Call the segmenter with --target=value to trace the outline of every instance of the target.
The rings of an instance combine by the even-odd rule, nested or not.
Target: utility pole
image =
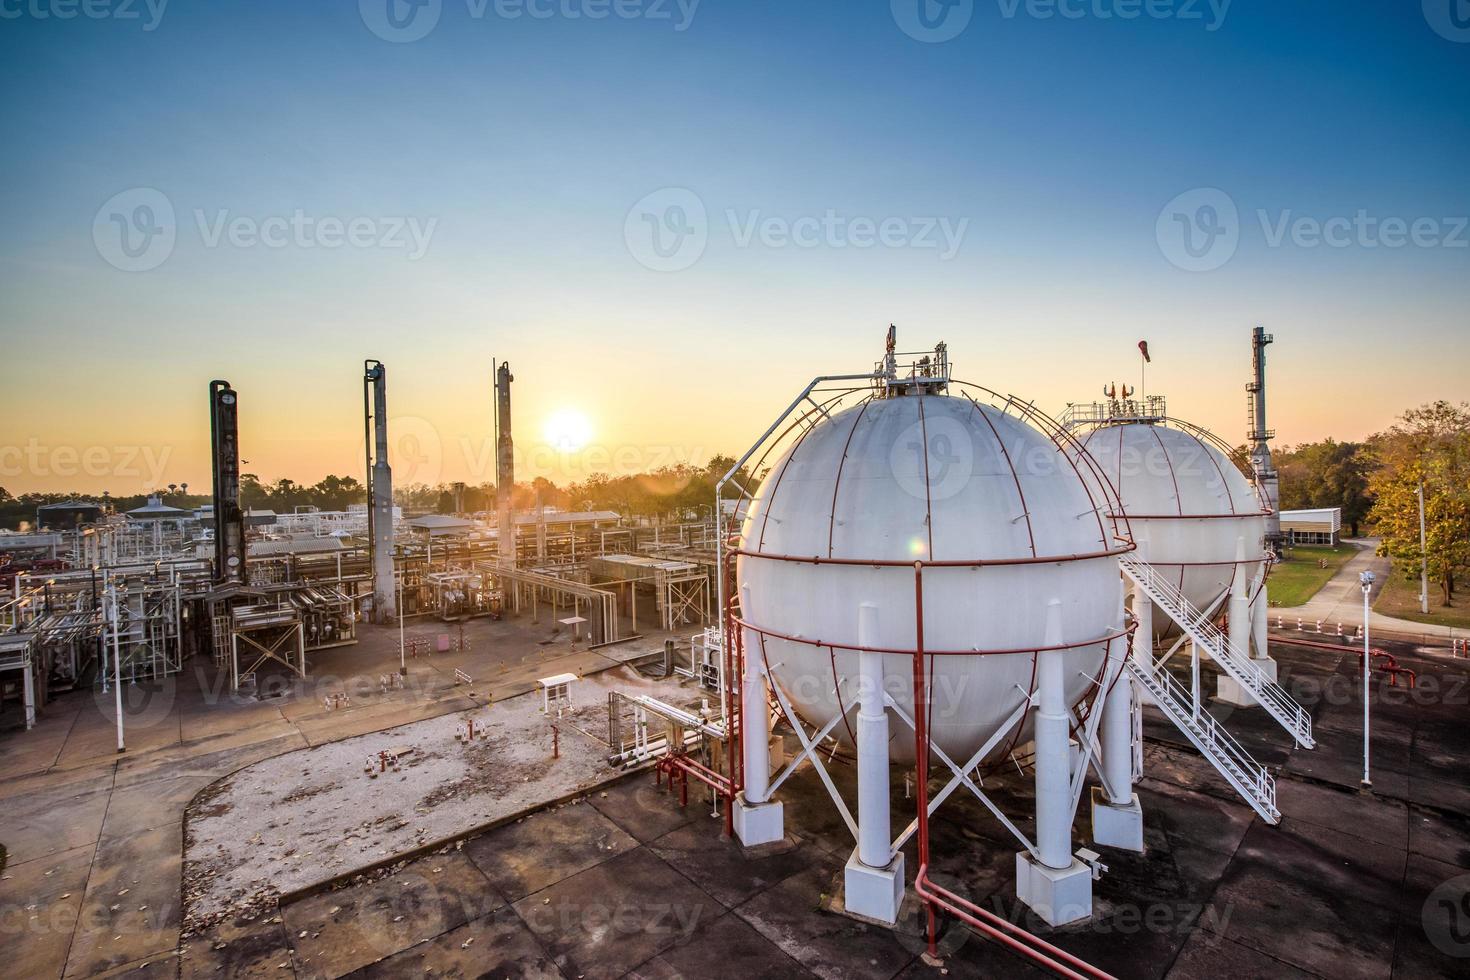
[[[1360,580],[1363,599],[1363,745],[1363,773],[1360,787],[1365,791],[1371,791],[1370,764],[1370,673],[1371,669],[1370,616],[1369,596],[1375,577],[1373,571],[1365,571],[1360,574]]]
[[[1425,514],[1424,487],[1422,476],[1417,489],[1419,517],[1419,530],[1421,557],[1421,612],[1427,615],[1429,611]]]

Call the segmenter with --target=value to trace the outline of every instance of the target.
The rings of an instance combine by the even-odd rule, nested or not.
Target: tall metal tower
[[[391,468],[388,459],[388,442],[386,396],[386,368],[379,360],[365,360],[364,365],[364,410],[367,475],[369,534],[371,545],[373,576],[373,620],[379,624],[391,622],[397,615],[395,587],[394,552],[393,489]]]
[[[511,385],[514,379],[507,362],[501,362],[495,369],[495,419],[497,442],[496,473],[497,535],[500,562],[513,566],[516,562],[516,533],[513,525],[514,461],[511,410]]]
[[[1250,461],[1254,477],[1263,489],[1271,510],[1267,523],[1265,545],[1274,554],[1280,556],[1283,542],[1279,513],[1279,479],[1272,462],[1269,444],[1275,432],[1267,427],[1265,370],[1266,362],[1265,348],[1274,341],[1274,336],[1265,332],[1263,327],[1256,326],[1252,335],[1253,361],[1253,380],[1245,387],[1250,396],[1250,429],[1248,436],[1250,447]]]
[[[244,516],[240,503],[240,457],[238,437],[238,395],[226,380],[210,381],[213,505],[215,540],[214,582],[218,585],[246,583],[246,553]]]

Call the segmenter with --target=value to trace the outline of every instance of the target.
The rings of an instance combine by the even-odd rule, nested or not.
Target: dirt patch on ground
[[[624,667],[585,678],[571,685],[571,703],[558,721],[557,756],[553,758],[553,732],[536,693],[480,708],[301,750],[256,763],[205,789],[188,809],[185,821],[185,934],[193,933],[232,916],[261,914],[275,905],[280,896],[377,865],[392,857],[578,793],[611,777],[605,744],[607,699],[610,689],[652,694],[676,702],[689,701],[689,694],[672,681],[650,682]],[[455,737],[470,718],[477,736],[466,744]]]

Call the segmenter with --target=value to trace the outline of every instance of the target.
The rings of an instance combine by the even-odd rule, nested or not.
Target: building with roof
[[[1336,546],[1340,543],[1341,531],[1341,508],[1333,507],[1283,511],[1279,514],[1283,537],[1287,545],[1327,545]]]

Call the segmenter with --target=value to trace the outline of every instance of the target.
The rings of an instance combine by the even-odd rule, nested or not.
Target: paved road
[[[1344,539],[1344,543],[1359,547],[1359,552],[1339,569],[1330,581],[1305,604],[1293,607],[1273,607],[1272,615],[1280,615],[1291,621],[1298,617],[1309,624],[1321,620],[1325,627],[1339,623],[1350,629],[1362,623],[1362,596],[1359,573],[1372,569],[1376,580],[1369,600],[1376,601],[1390,571],[1390,559],[1375,555],[1378,538]],[[1470,637],[1470,630],[1411,621],[1383,615],[1375,611],[1371,613],[1371,628],[1416,635]]]

